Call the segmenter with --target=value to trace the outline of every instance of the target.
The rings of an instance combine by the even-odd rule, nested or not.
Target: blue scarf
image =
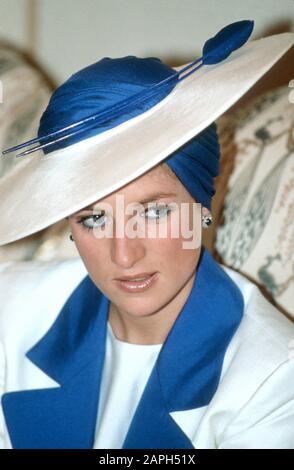
[[[105,353],[109,301],[87,275],[71,294],[53,324],[42,339],[26,353],[27,357],[46,374],[59,383],[61,387],[19,391],[5,393],[2,400],[4,413],[13,448],[93,448],[102,372]],[[123,445],[125,449],[136,448],[193,448],[192,443],[171,416],[170,412],[196,409],[208,405],[218,388],[225,353],[229,343],[241,321],[244,307],[242,292],[207,250],[203,248],[192,289],[188,298],[163,344],[130,425]]]

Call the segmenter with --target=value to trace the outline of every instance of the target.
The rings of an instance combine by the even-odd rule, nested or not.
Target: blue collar
[[[4,414],[13,448],[93,448],[101,379],[105,353],[109,301],[87,275],[72,293],[49,330],[25,355],[46,374],[59,383],[61,387],[17,391],[4,394],[2,400]],[[192,290],[183,308],[173,325],[161,349],[126,435],[123,448],[193,448],[191,441],[168,413],[207,406],[218,388],[225,351],[241,320],[244,307],[242,292],[204,247],[201,254]]]

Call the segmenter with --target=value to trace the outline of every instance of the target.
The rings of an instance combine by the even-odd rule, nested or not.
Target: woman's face
[[[193,282],[201,248],[201,205],[196,202],[166,164],[161,164],[117,191],[93,204],[91,209],[84,209],[73,214],[69,218],[70,227],[79,253],[91,278],[96,285],[120,311],[138,317],[151,315],[161,310],[181,296]],[[141,273],[156,273],[154,282],[146,289],[139,291],[135,289],[127,291],[121,287],[121,282],[117,280],[123,277],[137,275]],[[131,228],[137,229],[137,236],[129,236]],[[124,204],[124,212],[119,208],[118,199]],[[188,248],[182,244],[188,243],[193,240]],[[121,230],[121,236],[117,236],[116,230]],[[109,234],[102,237],[103,230]],[[137,209],[128,211],[127,207]],[[177,235],[176,226],[179,230]]]

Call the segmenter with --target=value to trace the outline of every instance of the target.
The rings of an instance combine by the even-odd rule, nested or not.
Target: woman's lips
[[[142,292],[148,289],[152,286],[153,286],[156,281],[158,277],[158,272],[156,272],[142,280],[134,281],[136,280],[119,280],[121,279],[115,280],[115,281],[122,290],[126,292],[131,293]]]

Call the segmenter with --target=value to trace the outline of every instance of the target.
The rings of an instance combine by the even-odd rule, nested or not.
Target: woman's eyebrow
[[[165,192],[159,191],[161,192],[155,192],[150,194],[143,199],[140,200],[139,203],[142,204],[158,199],[165,197],[177,196],[177,193],[173,192]]]
[[[159,191],[160,192],[155,192],[150,194],[144,198],[139,201],[140,204],[144,204],[164,197],[168,197],[177,196],[177,193],[172,191],[171,192],[167,192]],[[85,207],[79,211],[78,212],[86,211],[87,210],[91,210],[95,208],[95,206],[99,206],[99,202],[95,203],[97,204],[88,205],[90,206]]]

